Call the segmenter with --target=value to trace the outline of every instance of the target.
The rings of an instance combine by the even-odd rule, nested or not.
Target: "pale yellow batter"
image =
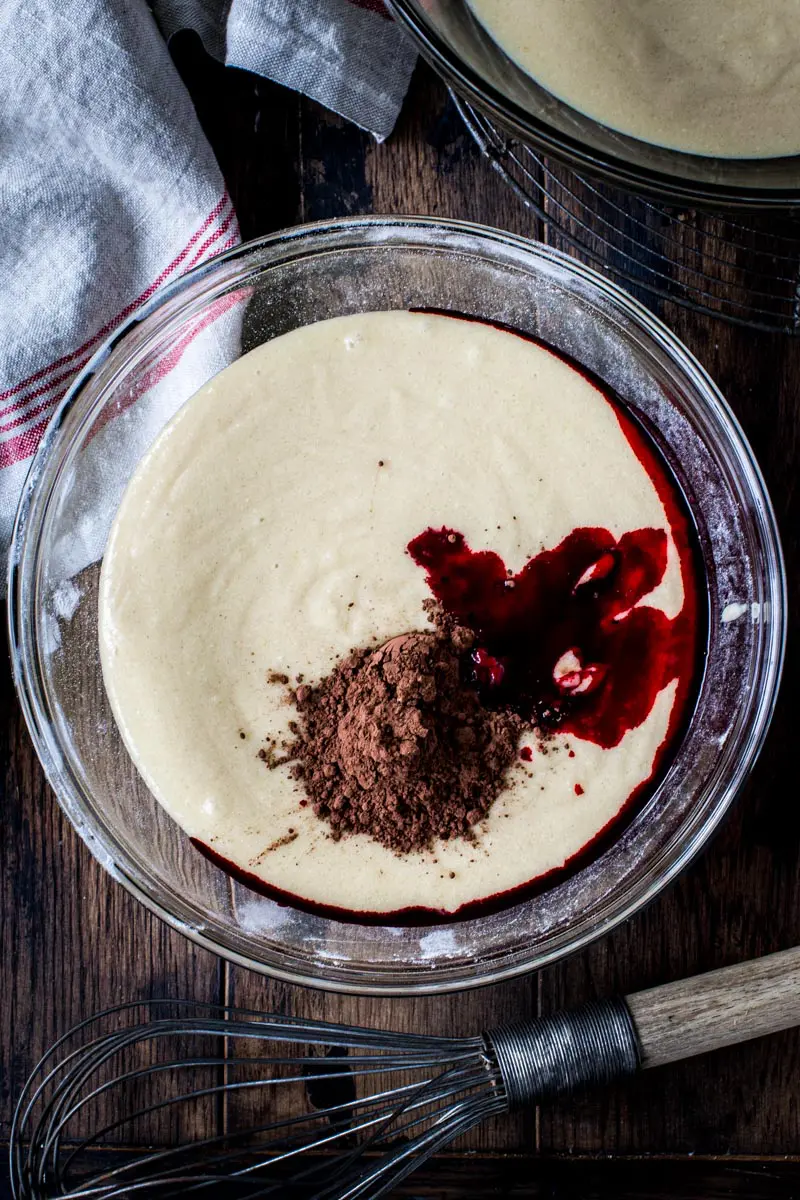
[[[363,834],[333,841],[285,767],[269,771],[257,755],[268,740],[283,738],[295,713],[269,671],[316,680],[348,650],[426,626],[422,603],[429,594],[423,573],[404,550],[411,539],[431,525],[458,528],[475,550],[494,548],[513,570],[581,525],[605,526],[616,536],[639,526],[667,526],[663,506],[602,394],[549,351],[490,327],[436,316],[392,312],[343,317],[294,331],[256,349],[222,372],[183,407],[143,461],[129,485],[111,533],[101,573],[100,634],[104,681],[126,745],[151,790],[184,830],[261,880],[305,900],[352,910],[388,912],[415,905],[451,911],[477,898],[504,891],[562,865],[612,819],[637,784],[647,778],[668,725],[676,685],[664,688],[647,720],[611,751],[572,737],[573,758],[561,746],[512,768],[510,785],[493,806],[474,846],[461,840],[400,858]],[[647,600],[673,616],[682,608],[684,583],[672,541],[666,576]]]
[[[468,0],[477,16],[512,59],[557,97],[608,126],[648,142],[703,155],[749,158],[800,154],[800,0]]]

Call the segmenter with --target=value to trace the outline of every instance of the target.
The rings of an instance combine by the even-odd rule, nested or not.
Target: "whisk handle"
[[[574,1010],[497,1028],[484,1035],[491,1060],[496,1064],[508,1109],[517,1109],[556,1094],[570,1092],[617,1079],[638,1069],[654,1067],[800,1025],[800,946],[751,961],[612,1000],[590,1003]]]
[[[636,993],[625,998],[637,1033],[641,1067],[650,1068],[687,1058],[795,1026],[800,1024],[800,946],[785,951]]]

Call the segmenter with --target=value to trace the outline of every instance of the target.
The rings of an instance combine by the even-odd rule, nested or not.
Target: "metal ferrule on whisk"
[[[560,1012],[541,1019],[500,1026],[485,1035],[488,1052],[499,1070],[500,1082],[505,1091],[509,1110],[520,1108],[557,1094],[589,1088],[635,1073],[640,1061],[638,1041],[630,1013],[622,998],[586,1004],[572,1011]]]

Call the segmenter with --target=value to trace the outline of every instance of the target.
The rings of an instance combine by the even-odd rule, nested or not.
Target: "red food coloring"
[[[553,681],[559,691],[568,696],[583,695],[595,690],[601,685],[607,673],[607,667],[601,663],[594,663],[584,666],[581,660],[581,651],[576,646],[566,651],[559,660],[553,671]]]
[[[584,789],[580,783],[576,783],[574,786],[574,791],[577,796],[580,796],[584,794]]]
[[[407,552],[425,570],[430,590],[445,610],[473,630],[482,649],[475,653],[475,676],[486,704],[511,707],[525,718],[558,725],[560,729],[610,749],[628,732],[645,722],[659,692],[673,679],[690,679],[694,671],[695,633],[690,604],[674,619],[640,601],[660,583],[667,565],[667,535],[663,529],[641,528],[616,539],[605,528],[577,528],[557,546],[534,557],[510,580],[503,560],[494,551],[473,551],[457,530],[429,528],[409,543]]]
[[[574,750],[570,749],[568,753],[568,757],[573,758],[575,757],[575,753]]]
[[[533,759],[533,752],[531,746],[523,746],[520,751],[520,757],[523,761],[527,762],[531,762]]]
[[[614,554],[609,551],[600,556],[596,562],[590,565],[575,585],[574,592],[590,583],[597,583],[606,578],[616,568],[616,559]]]
[[[482,686],[484,703],[511,706],[534,723],[550,725],[610,749],[647,718],[660,691],[674,679],[678,684],[667,735],[652,764],[655,776],[667,747],[683,723],[699,661],[698,574],[694,532],[675,481],[649,438],[612,392],[591,373],[529,335],[497,323],[497,327],[540,346],[559,357],[597,388],[614,412],[624,436],[653,485],[666,513],[666,522],[679,559],[684,591],[683,609],[673,620],[642,601],[662,580],[667,566],[667,535],[663,529],[643,528],[626,533],[618,540],[602,528],[577,528],[553,549],[532,557],[516,576],[493,551],[472,551],[461,533],[451,529],[427,529],[407,545],[410,556],[425,571],[430,589],[443,608],[474,631],[478,644],[505,669],[501,683],[490,690]],[[575,661],[562,661],[569,652]]]
[[[483,648],[478,648],[473,651],[470,656],[473,667],[472,674],[475,682],[484,687],[496,687],[502,683],[505,671],[503,664],[496,658],[491,655]]]

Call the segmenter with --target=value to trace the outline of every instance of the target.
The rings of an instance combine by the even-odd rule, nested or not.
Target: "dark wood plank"
[[[223,66],[205,53],[196,33],[183,31],[173,39],[170,46],[173,58],[191,95],[204,130],[215,151],[235,206],[243,239],[249,239],[301,221],[300,192],[299,125],[302,101],[297,94],[247,72]]]
[[[796,1160],[777,1164],[757,1159],[680,1160],[651,1157],[602,1161],[514,1156],[455,1159],[449,1155],[424,1164],[391,1194],[411,1200],[527,1200],[683,1200],[786,1200],[800,1185],[800,1163]],[[102,1152],[95,1155],[96,1169],[117,1167],[125,1159],[125,1154]],[[0,1164],[0,1200],[11,1200],[5,1161]]]
[[[654,1159],[614,1162],[574,1162],[554,1160],[516,1159],[455,1162],[445,1159],[427,1166],[397,1189],[392,1195],[410,1200],[543,1200],[721,1200],[786,1200],[789,1189],[800,1184],[800,1166],[793,1164],[779,1168],[757,1162],[742,1164],[675,1162]]]

